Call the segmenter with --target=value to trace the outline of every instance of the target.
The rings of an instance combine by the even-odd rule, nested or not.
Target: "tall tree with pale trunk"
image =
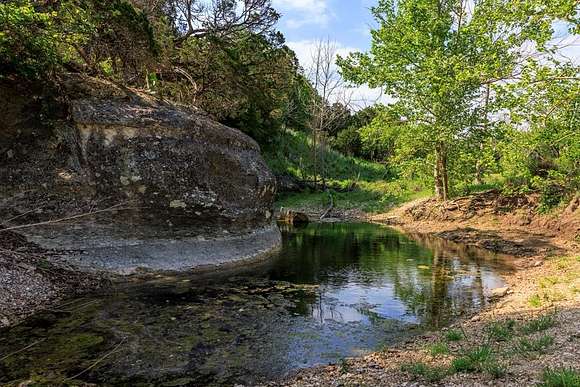
[[[494,105],[494,85],[516,80],[528,64],[530,47],[534,53],[551,54],[549,42],[552,37],[554,20],[563,20],[577,23],[578,5],[577,0],[380,0],[372,12],[379,26],[372,32],[372,45],[369,52],[352,54],[338,61],[344,78],[358,84],[368,84],[372,87],[383,87],[387,93],[398,100],[399,108],[407,120],[406,130],[411,130],[415,139],[432,153],[435,192],[439,200],[447,200],[449,196],[448,164],[452,149],[458,138],[473,132],[487,130],[491,115],[502,107]]]

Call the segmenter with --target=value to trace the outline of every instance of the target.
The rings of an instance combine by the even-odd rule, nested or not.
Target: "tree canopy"
[[[464,0],[382,0],[371,10],[379,26],[372,34],[372,45],[369,53],[356,53],[339,60],[343,76],[356,83],[385,88],[386,92],[397,99],[397,107],[406,121],[406,130],[413,132],[414,141],[419,142],[431,152],[434,171],[435,191],[441,200],[449,198],[449,156],[457,157],[457,145],[464,138],[479,133],[484,136],[495,127],[490,122],[491,115],[504,107],[497,103],[493,87],[516,79],[535,62],[522,51],[527,46],[532,46],[539,52],[548,55],[553,53],[548,44],[552,36],[552,23],[559,19],[572,21],[578,17],[576,1],[504,0],[483,0],[472,2]]]

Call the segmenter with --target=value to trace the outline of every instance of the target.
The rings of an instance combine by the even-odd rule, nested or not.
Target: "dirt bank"
[[[497,300],[492,306],[472,316],[467,316],[450,328],[424,335],[406,343],[360,358],[346,359],[339,364],[303,370],[289,379],[270,384],[278,386],[414,386],[424,385],[477,386],[487,385],[512,386],[534,385],[542,382],[548,369],[568,369],[573,386],[579,383],[578,369],[580,362],[580,290],[580,222],[579,197],[572,200],[570,204],[551,215],[537,215],[537,199],[532,196],[507,199],[495,190],[439,204],[431,199],[415,201],[388,213],[368,217],[371,221],[388,224],[406,231],[424,233],[514,256],[514,265],[518,270],[504,278],[509,287],[498,291]]]
[[[49,258],[58,254],[57,250],[48,250],[28,241],[22,235],[0,228],[0,327],[11,326],[39,310],[49,308],[54,304],[64,298],[89,291],[97,288],[108,282],[103,277],[79,272],[62,264],[54,264]]]

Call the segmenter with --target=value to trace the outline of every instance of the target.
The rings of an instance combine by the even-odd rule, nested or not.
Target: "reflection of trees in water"
[[[384,286],[386,282],[392,284],[395,295],[421,323],[436,326],[443,324],[456,314],[470,310],[485,303],[483,275],[486,267],[498,266],[494,256],[437,238],[420,235],[405,236],[393,230],[373,225],[326,224],[322,225],[312,225],[293,234],[287,241],[285,249],[274,270],[278,279],[286,279],[299,283],[318,283],[342,286],[353,282],[362,286]],[[319,302],[311,304],[311,308],[319,308],[311,314],[324,318],[341,319],[341,310],[330,303],[325,303],[324,287],[320,287]]]

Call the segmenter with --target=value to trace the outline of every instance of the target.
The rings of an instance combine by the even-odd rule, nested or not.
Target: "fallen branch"
[[[16,226],[4,228],[0,229],[0,233],[19,229],[28,228],[39,226],[48,225],[62,222],[81,218],[95,215],[101,213],[117,211],[133,209],[136,207],[121,207],[122,204],[117,204],[117,205],[104,209],[80,214],[73,216],[56,219],[35,223]]]
[[[334,207],[334,202],[333,197],[330,191],[330,190],[327,189],[327,192],[329,196],[329,200],[330,202],[329,206],[325,212],[320,216],[320,220],[322,220],[328,216],[333,209]]]
[[[8,354],[0,358],[0,362],[8,358],[9,357],[22,352],[42,342],[46,340],[46,338],[45,338],[37,341],[19,350]]]
[[[96,366],[101,362],[111,355],[115,353],[126,340],[126,338],[123,338],[113,349],[97,360],[92,364],[88,367],[79,373],[69,378],[65,379],[66,380],[73,380],[80,376],[89,371]]]

